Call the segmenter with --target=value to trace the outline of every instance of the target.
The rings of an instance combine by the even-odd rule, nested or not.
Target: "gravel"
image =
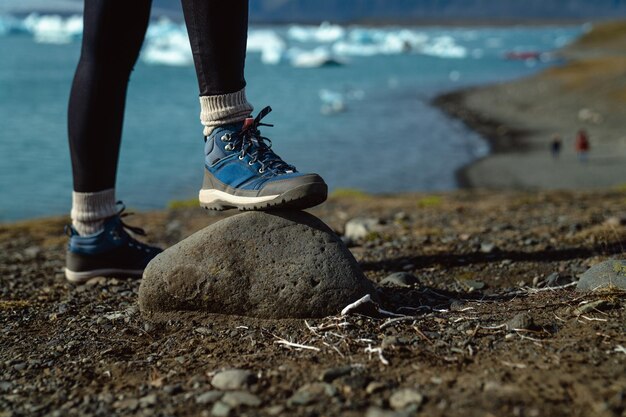
[[[168,417],[176,415],[281,416],[383,416],[440,415],[459,417],[470,415],[585,415],[622,416],[626,402],[619,388],[626,385],[626,364],[623,360],[625,310],[624,293],[610,287],[596,292],[545,286],[545,277],[558,273],[563,284],[603,261],[622,258],[626,231],[606,225],[603,219],[626,211],[626,199],[617,191],[568,193],[468,191],[442,194],[440,205],[416,208],[416,195],[332,200],[312,212],[335,230],[342,230],[347,218],[377,217],[385,227],[350,251],[369,280],[378,284],[393,272],[404,271],[419,277],[419,285],[407,287],[381,285],[376,290],[382,310],[407,315],[399,320],[355,314],[308,319],[266,319],[218,314],[167,321],[150,321],[137,312],[139,280],[99,278],[80,286],[67,285],[62,274],[66,238],[63,234],[63,217],[0,226],[0,414],[19,416],[111,415]],[[145,228],[151,243],[167,246],[177,243],[165,231],[165,226],[176,219],[180,239],[225,217],[222,213],[208,215],[202,210],[185,209],[141,214],[132,222]],[[217,388],[211,382],[220,372],[240,370],[248,376],[234,389]],[[537,327],[529,331],[511,332],[503,325],[522,312],[530,314]],[[425,399],[394,410],[389,400],[403,389],[413,389]],[[476,250],[480,242],[493,242],[500,249],[487,255]],[[470,289],[465,283],[470,279],[486,283],[482,289]],[[408,213],[400,223],[393,220],[396,212]],[[42,249],[34,256],[23,251],[34,246]],[[531,237],[538,243],[528,246],[519,244]],[[287,346],[278,341],[290,342],[304,347]]]
[[[218,372],[211,380],[211,384],[216,388],[220,390],[238,390],[247,388],[256,381],[256,376],[251,372],[247,370],[237,369],[232,369]]]

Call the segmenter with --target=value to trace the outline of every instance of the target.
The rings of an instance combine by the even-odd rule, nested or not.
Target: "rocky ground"
[[[590,265],[612,257],[624,258],[626,235],[626,194],[622,191],[529,193],[464,191],[447,194],[374,197],[344,191],[313,212],[346,238],[367,277],[378,284],[385,309],[403,316],[376,319],[356,315],[310,320],[265,320],[218,315],[202,320],[153,324],[142,319],[137,308],[138,281],[98,278],[78,287],[67,284],[62,276],[66,237],[61,232],[66,219],[56,218],[0,226],[0,416],[70,415],[335,416],[626,416],[626,304],[624,293],[614,290],[591,293],[577,292],[572,285]],[[162,212],[138,214],[127,222],[145,226],[152,242],[170,245],[223,216],[185,207]]]

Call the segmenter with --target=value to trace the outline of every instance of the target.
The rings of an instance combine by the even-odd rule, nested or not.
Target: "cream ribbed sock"
[[[71,213],[72,225],[77,232],[82,236],[96,233],[103,229],[104,220],[109,217],[116,215],[118,211],[116,206],[115,193],[115,189],[108,189],[100,192],[88,193],[72,192],[72,206]]]
[[[252,105],[246,100],[245,88],[236,92],[222,95],[206,96],[200,96],[201,111],[200,118],[202,125],[204,125],[204,135],[208,136],[214,128],[218,126],[242,121],[250,115],[253,109]]]

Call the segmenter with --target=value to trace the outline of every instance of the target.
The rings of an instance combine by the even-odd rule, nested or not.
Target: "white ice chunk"
[[[65,31],[73,37],[76,38],[81,36],[83,31],[83,17],[79,15],[74,15],[69,17],[65,21]]]
[[[81,16],[72,16],[65,19],[59,15],[45,15],[41,16],[33,13],[28,16],[24,19],[24,26],[28,32],[32,33],[34,38],[35,42],[42,43],[62,44],[69,43],[74,39],[81,36],[83,27]]]
[[[311,26],[299,26],[295,25],[290,27],[287,32],[288,38],[299,42],[308,42],[329,43],[334,42],[344,37],[345,33],[345,29],[341,26],[332,24],[328,22],[323,22],[319,27]]]
[[[263,51],[266,47],[279,48],[285,48],[286,44],[284,40],[274,31],[269,29],[251,29],[248,34],[247,47],[247,51],[259,52]]]
[[[250,30],[248,36],[247,51],[252,52],[261,52],[261,60],[264,64],[273,65],[277,64],[281,61],[286,50],[286,42],[277,34],[273,31],[264,29],[262,30]]]
[[[466,48],[460,45],[456,44],[454,39],[450,36],[440,36],[433,39],[433,42],[423,47],[421,51],[423,54],[440,57],[441,58],[454,58],[458,59],[466,57],[468,53]]]
[[[422,49],[428,40],[428,35],[423,33],[406,29],[396,30],[390,30],[356,28],[351,30],[345,40],[333,43],[332,49],[335,54],[343,56],[372,56],[382,54],[397,54],[413,52]]]
[[[149,25],[146,35],[146,40],[150,41],[161,38],[161,37],[168,36],[173,33],[186,33],[186,29],[184,24],[177,24],[172,21],[168,18],[163,16]]]
[[[321,113],[327,115],[340,112],[345,111],[346,107],[345,100],[343,94],[339,92],[326,89],[320,89],[319,92],[319,96],[322,102],[322,105],[320,109]]]
[[[165,31],[157,37],[153,32],[153,38],[147,42],[141,55],[142,61],[148,64],[155,65],[180,66],[188,66],[193,64],[193,58],[188,38],[185,32],[179,30]]]
[[[377,55],[381,53],[381,49],[380,45],[374,44],[366,44],[366,45],[350,42],[344,41],[340,41],[333,44],[332,49],[333,53],[337,55],[344,56],[372,56]]]
[[[345,62],[334,57],[326,47],[318,47],[312,50],[305,50],[293,47],[287,51],[287,56],[290,61],[292,66],[300,68],[314,68],[328,66],[343,65]]]

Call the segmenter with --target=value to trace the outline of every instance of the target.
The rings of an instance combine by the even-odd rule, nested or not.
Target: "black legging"
[[[80,58],[71,89],[68,113],[68,131],[75,192],[95,192],[115,187],[115,182],[128,80],[142,45],[150,17],[151,0],[84,0],[84,31]],[[248,0],[181,0],[194,60],[201,96],[231,93],[241,90],[245,85],[244,72],[248,19]]]

